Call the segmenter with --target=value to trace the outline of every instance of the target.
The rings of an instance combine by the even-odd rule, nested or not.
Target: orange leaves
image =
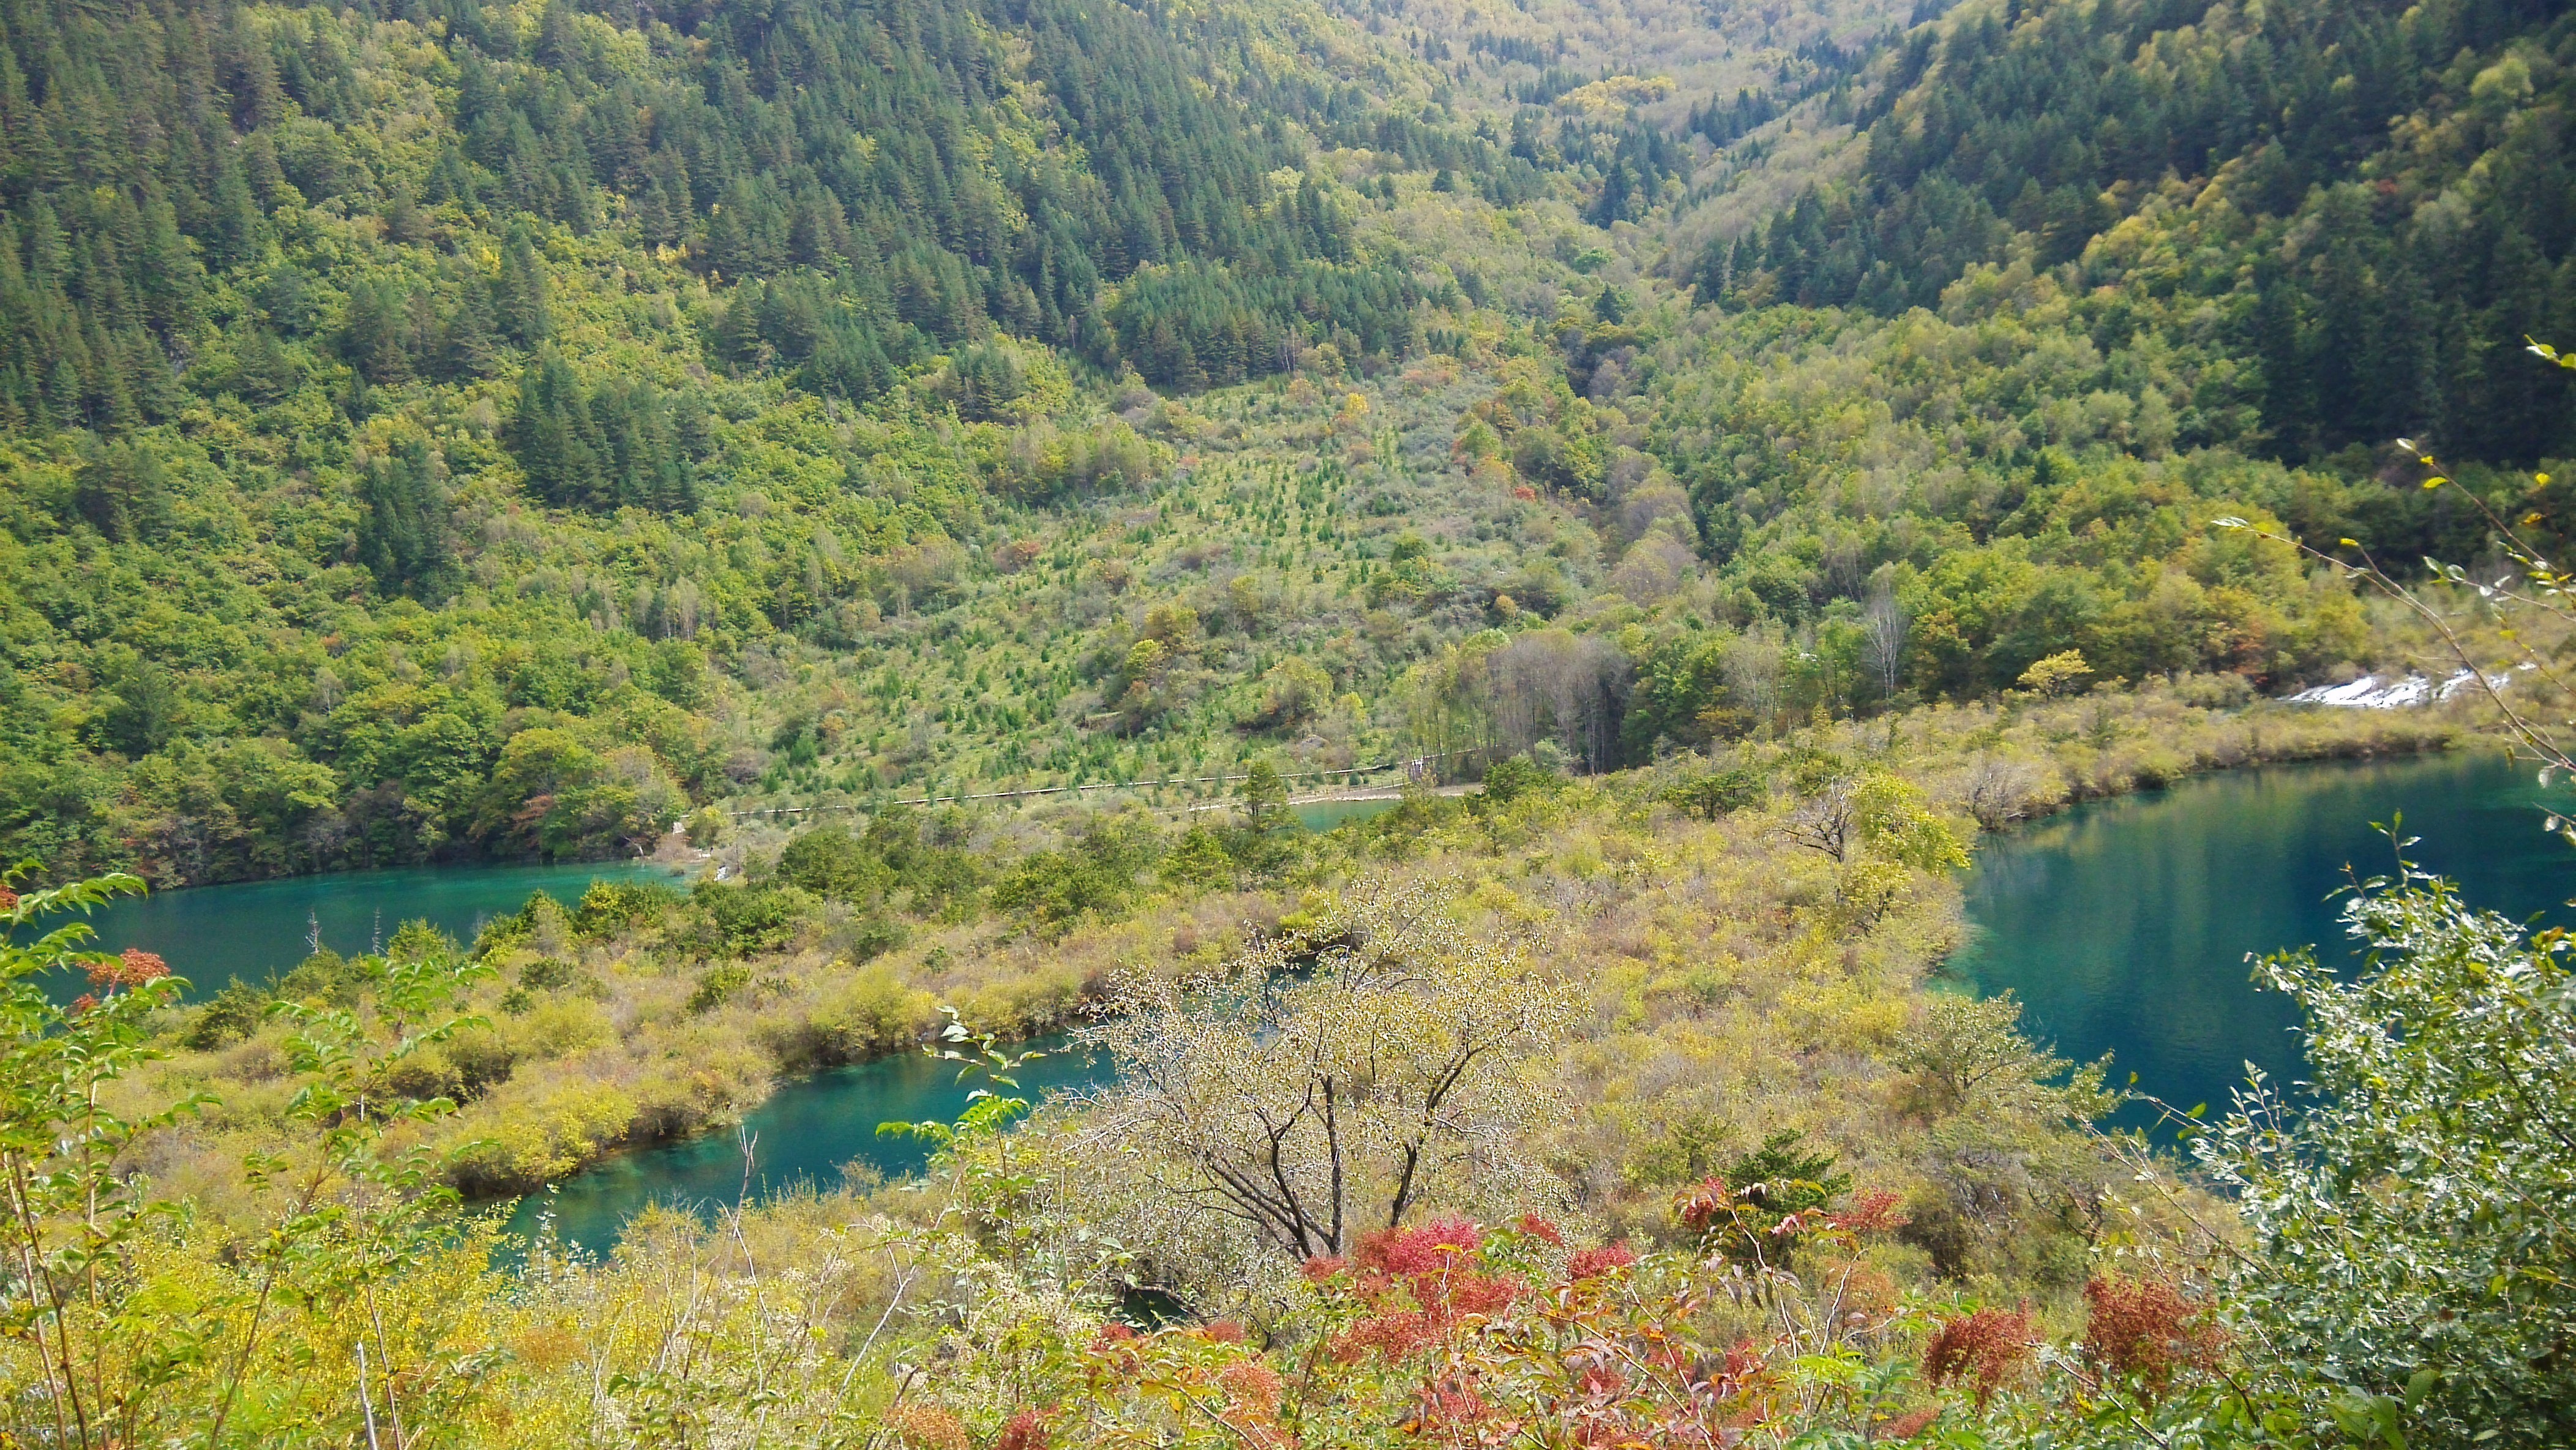
[[[1387,1362],[1400,1362],[1426,1351],[1438,1340],[1430,1316],[1419,1311],[1400,1311],[1370,1315],[1357,1320],[1333,1340],[1331,1355],[1338,1363],[1354,1364],[1372,1355]]]
[[[1523,1215],[1518,1225],[1519,1232],[1557,1248],[1564,1248],[1565,1242],[1562,1232],[1555,1224],[1536,1214]]]
[[[1908,1224],[1911,1218],[1899,1210],[1901,1195],[1886,1189],[1867,1189],[1858,1193],[1853,1208],[1828,1218],[1828,1223],[1837,1230],[1858,1234],[1891,1232]]]
[[[1980,1408],[2001,1384],[2034,1357],[2034,1318],[2026,1309],[2010,1310],[1987,1308],[1942,1323],[1926,1348],[1923,1364],[1925,1377],[1937,1385],[1968,1384]]]
[[[115,960],[92,962],[88,969],[88,978],[92,985],[113,989],[119,987],[132,988],[170,976],[170,970],[163,958],[153,953],[129,947]]]
[[[1940,1410],[1938,1405],[1919,1409],[1885,1423],[1874,1438],[1881,1443],[1895,1443],[1910,1440],[1920,1434],[1939,1418]]]
[[[1264,1421],[1274,1421],[1279,1411],[1284,1383],[1283,1376],[1267,1365],[1252,1360],[1229,1365],[1218,1373],[1217,1379],[1233,1403],[1255,1412]]]
[[[119,988],[131,990],[171,976],[171,970],[159,955],[136,948],[129,948],[115,958],[92,961],[87,968],[88,981],[112,998]],[[87,1012],[98,1005],[100,998],[97,993],[84,993],[71,1005],[74,1012]]]
[[[1705,1234],[1713,1228],[1729,1221],[1741,1210],[1741,1202],[1722,1179],[1713,1175],[1676,1195],[1673,1215],[1684,1225]]]
[[[994,1446],[994,1450],[1049,1450],[1049,1440],[1043,1419],[1035,1409],[1022,1411],[1006,1423]]]
[[[1118,1326],[1102,1331],[1087,1355],[1090,1383],[1048,1414],[1055,1444],[1192,1443],[1211,1432],[1265,1450],[1371,1441],[1392,1427],[1424,1446],[1717,1447],[1739,1444],[1797,1404],[1798,1345],[1747,1340],[1728,1307],[1732,1269],[1695,1254],[1641,1254],[1625,1241],[1572,1248],[1563,1229],[1537,1216],[1495,1228],[1448,1216],[1364,1236],[1347,1259],[1317,1256],[1303,1264],[1320,1339],[1266,1353],[1229,1324],[1143,1333]],[[1902,1224],[1895,1194],[1867,1192],[1837,1215],[1814,1209],[1793,1216],[1807,1243],[1843,1243]],[[1991,1316],[1951,1340],[1970,1383],[2017,1342]],[[1862,1269],[1838,1269],[1837,1306],[1874,1302],[1893,1285],[1859,1288]],[[1709,1205],[1761,1212],[1720,1187],[1704,1187]]]
[[[1707,1300],[1684,1262],[1661,1261],[1650,1271],[1625,1241],[1574,1250],[1551,1270],[1565,1235],[1544,1219],[1530,1218],[1495,1242],[1452,1220],[1400,1235],[1382,1235],[1363,1246],[1356,1280],[1336,1280],[1364,1311],[1336,1342],[1335,1362],[1381,1397],[1408,1401],[1407,1432],[1442,1445],[1479,1446],[1528,1441],[1579,1446],[1718,1446],[1768,1417],[1776,1377],[1763,1354],[1747,1341],[1708,1340]],[[1373,1265],[1420,1270],[1399,1277]]]
[[[1296,1438],[1280,1424],[1287,1381],[1249,1342],[1243,1326],[1228,1320],[1202,1326],[1141,1334],[1124,1324],[1105,1325],[1089,1347],[1089,1393],[1072,1398],[1046,1418],[1028,1411],[1005,1427],[1001,1450],[1045,1450],[1048,1420],[1058,1422],[1067,1444],[1117,1442],[1146,1425],[1158,1426],[1151,1437],[1165,1439],[1162,1429],[1193,1424],[1259,1450],[1285,1450]]]
[[[1616,1270],[1626,1269],[1635,1265],[1637,1256],[1623,1239],[1604,1246],[1578,1251],[1568,1257],[1567,1278],[1577,1281],[1591,1279]]]
[[[2093,1278],[2083,1290],[2089,1312],[2083,1351],[2085,1360],[2106,1376],[2129,1382],[2150,1402],[2164,1396],[2182,1371],[2205,1371],[2214,1366],[2224,1342],[2223,1332],[2170,1281],[2112,1276]]]
[[[963,1421],[952,1411],[932,1405],[908,1405],[899,1407],[887,1415],[887,1426],[894,1431],[897,1444],[908,1450],[970,1450],[971,1441]]]
[[[1825,1196],[1819,1185],[1809,1207],[1783,1212],[1765,1204],[1764,1185],[1756,1184],[1740,1193],[1716,1175],[1678,1193],[1672,1209],[1677,1220],[1698,1232],[1717,1251],[1744,1260],[1760,1259],[1776,1266],[1801,1242],[1827,1242],[1850,1247],[1862,1236],[1892,1232],[1910,1221],[1899,1209],[1900,1196],[1887,1190],[1863,1190],[1851,1208],[1835,1214],[1815,1200]]]

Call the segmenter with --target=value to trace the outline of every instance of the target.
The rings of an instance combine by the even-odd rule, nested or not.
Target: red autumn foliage
[[[1393,1276],[1411,1276],[1443,1271],[1456,1259],[1473,1253],[1481,1246],[1482,1236],[1477,1226],[1459,1217],[1436,1219],[1416,1229],[1391,1228],[1362,1236],[1356,1259],[1361,1268]]]
[[[97,1006],[99,999],[95,994],[85,993],[77,997],[71,1005],[71,1010],[76,1013],[86,1012]]]
[[[1335,1359],[1345,1364],[1355,1363],[1371,1354],[1390,1362],[1404,1360],[1427,1349],[1437,1338],[1428,1316],[1418,1311],[1400,1311],[1368,1316],[1358,1320],[1336,1338],[1331,1349]]]
[[[1988,1308],[1942,1323],[1925,1350],[1923,1372],[1936,1386],[1967,1382],[1980,1408],[2015,1369],[2032,1358],[2033,1317],[2028,1311]]]
[[[1518,1226],[1522,1233],[1559,1248],[1564,1247],[1565,1241],[1561,1230],[1550,1221],[1536,1214],[1529,1214],[1520,1219]]]
[[[13,912],[17,909],[20,899],[17,893],[4,886],[0,886],[0,912]]]
[[[1835,1228],[1855,1233],[1891,1232],[1910,1223],[1910,1217],[1897,1209],[1902,1196],[1887,1189],[1869,1189],[1860,1191],[1852,1208],[1830,1218],[1829,1223]]]
[[[1417,1390],[1415,1413],[1402,1427],[1409,1433],[1443,1444],[1468,1445],[1484,1443],[1488,1438],[1484,1433],[1495,1414],[1468,1377],[1454,1373],[1429,1377]]]
[[[908,1450],[968,1450],[971,1442],[962,1421],[953,1412],[941,1407],[926,1405],[900,1406],[888,1414],[889,1427],[896,1431],[898,1442]]]
[[[994,1450],[1048,1450],[1049,1440],[1042,1420],[1036,1409],[1025,1409],[1008,1421],[995,1442]]]
[[[1317,1355],[1265,1356],[1230,1322],[1142,1333],[1121,1325],[1101,1330],[1089,1355],[1089,1392],[1070,1395],[1042,1422],[1025,1415],[995,1443],[1005,1450],[1047,1450],[1051,1439],[1074,1443],[1149,1443],[1182,1395],[1242,1450],[1291,1450],[1287,1405],[1364,1407],[1372,1417],[1401,1404],[1401,1430],[1427,1450],[1478,1450],[1525,1442],[1585,1450],[1718,1450],[1750,1444],[1808,1414],[1784,1368],[1803,1345],[1790,1335],[1767,1347],[1735,1335],[1725,1311],[1735,1279],[1703,1254],[1641,1257],[1623,1240],[1563,1254],[1533,1252],[1532,1241],[1563,1250],[1564,1230],[1533,1215],[1503,1235],[1451,1216],[1364,1236],[1348,1260],[1318,1256],[1302,1265],[1321,1309],[1344,1326]],[[1973,1389],[1981,1403],[2035,1355],[2029,1313],[1985,1310],[1940,1326],[1924,1362],[1933,1381]],[[1897,1293],[1892,1279],[1856,1260],[1831,1262],[1836,1343],[1881,1333]],[[1901,1224],[1895,1194],[1865,1193],[1838,1215],[1814,1208],[1794,1215],[1804,1244],[1856,1247],[1857,1237]],[[1768,1233],[1785,1215],[1717,1188],[1723,1231]],[[1917,1439],[1939,1423],[1939,1407],[1875,1422],[1866,1438],[1891,1443]]]
[[[1579,1281],[1593,1278],[1608,1272],[1633,1266],[1638,1261],[1635,1254],[1622,1239],[1608,1245],[1576,1252],[1568,1260],[1567,1272],[1569,1279]]]
[[[2215,1364],[2224,1341],[2222,1332],[2170,1280],[2094,1277],[2083,1290],[2089,1313],[2083,1348],[2084,1358],[2107,1376],[2134,1383],[2147,1400],[2157,1400],[2170,1391],[2177,1376],[2186,1371],[2207,1371]]]
[[[1438,1317],[1447,1322],[1466,1315],[1490,1317],[1506,1309],[1517,1295],[1519,1287],[1507,1280],[1472,1272],[1462,1272],[1445,1276],[1440,1286]],[[1417,1279],[1417,1298],[1421,1283]]]
[[[1774,1248],[1785,1249],[1802,1234],[1833,1221],[1820,1209],[1788,1213],[1775,1217],[1753,1198],[1739,1195],[1720,1178],[1713,1175],[1677,1197],[1674,1214],[1685,1225],[1704,1234],[1723,1231],[1731,1237],[1767,1239]]]
[[[1940,1410],[1938,1406],[1918,1410],[1890,1421],[1878,1429],[1872,1439],[1881,1442],[1893,1442],[1910,1440],[1919,1435],[1939,1418]]]
[[[1122,1379],[1135,1373],[1142,1359],[1146,1343],[1135,1330],[1123,1324],[1111,1323],[1101,1326],[1088,1349],[1098,1363],[1096,1375],[1114,1379]]]
[[[1508,1309],[1519,1289],[1514,1282],[1481,1271],[1475,1258],[1483,1240],[1480,1228],[1461,1218],[1436,1219],[1418,1228],[1392,1228],[1363,1236],[1358,1248],[1359,1294],[1372,1311],[1335,1339],[1332,1353],[1344,1364],[1373,1353],[1393,1362],[1421,1352],[1469,1317],[1489,1318]],[[1307,1271],[1311,1281],[1326,1282],[1339,1267],[1338,1261],[1310,1261]]]
[[[163,958],[153,953],[129,947],[115,960],[93,962],[88,968],[88,978],[93,985],[113,989],[119,987],[134,988],[170,975],[170,970]]]
[[[1713,1175],[1677,1195],[1674,1205],[1674,1216],[1687,1227],[1704,1233],[1736,1212],[1740,1202],[1722,1178]]]
[[[1628,1378],[1615,1365],[1605,1360],[1596,1360],[1583,1366],[1576,1383],[1577,1391],[1586,1398],[1604,1398],[1617,1395],[1628,1387]]]
[[[1282,1424],[1288,1374],[1297,1374],[1300,1399],[1406,1404],[1402,1429],[1429,1450],[1495,1447],[1525,1440],[1583,1450],[1638,1446],[1709,1450],[1740,1445],[1773,1415],[1782,1379],[1750,1340],[1703,1337],[1712,1290],[1697,1282],[1623,1276],[1611,1290],[1575,1287],[1642,1262],[1625,1241],[1570,1253],[1562,1279],[1522,1262],[1523,1239],[1492,1260],[1485,1234],[1465,1220],[1446,1218],[1366,1236],[1349,1262],[1317,1257],[1304,1266],[1323,1303],[1350,1316],[1322,1355],[1295,1371],[1258,1353],[1227,1323],[1141,1334],[1120,1325],[1101,1330],[1092,1348],[1092,1397],[1069,1399],[1047,1425],[1059,1439],[1092,1444],[1085,1423],[1126,1428],[1131,1386],[1178,1387],[1245,1450],[1288,1450],[1294,1442]],[[1048,1443],[1032,1420],[1027,1437],[1000,1441],[1009,1450],[1041,1450]],[[1546,1243],[1544,1219],[1521,1224],[1520,1234]]]
[[[1229,1365],[1219,1373],[1218,1380],[1238,1407],[1252,1411],[1265,1421],[1276,1417],[1285,1381],[1275,1370],[1264,1364],[1246,1361]]]

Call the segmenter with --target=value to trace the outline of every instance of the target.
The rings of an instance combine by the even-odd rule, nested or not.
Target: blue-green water
[[[532,1233],[541,1214],[552,1214],[558,1240],[602,1254],[613,1246],[627,1221],[648,1205],[667,1205],[699,1213],[740,1202],[756,1202],[800,1185],[837,1188],[853,1166],[893,1179],[916,1172],[928,1161],[929,1147],[918,1137],[879,1135],[881,1122],[955,1121],[973,1091],[990,1085],[979,1073],[959,1079],[958,1065],[915,1052],[841,1068],[785,1083],[732,1133],[708,1134],[614,1157],[517,1204],[509,1221],[516,1232]],[[1100,1080],[1104,1070],[1090,1058],[1054,1038],[1031,1045],[1049,1053],[1012,1074],[1019,1087],[1009,1095],[1032,1099]]]
[[[2358,963],[2339,918],[2346,879],[2393,872],[2394,846],[2371,826],[2402,814],[2410,861],[2459,881],[2469,902],[2520,917],[2559,911],[2576,892],[2576,849],[2544,833],[2534,773],[2486,752],[2393,761],[2263,768],[2194,778],[2163,791],[2092,803],[1985,843],[1965,886],[1971,939],[1952,966],[1981,992],[2013,991],[2026,1005],[2024,1028],[2075,1061],[2113,1055],[2115,1086],[2136,1072],[2137,1086],[2184,1110],[2200,1102],[2222,1112],[2250,1060],[2285,1085],[2299,1075],[2298,1015],[2285,999],[2252,986],[2247,956],[2314,944],[2321,960],[2348,967]],[[2144,1122],[2134,1108],[2121,1121]]]
[[[1345,823],[1369,819],[1390,810],[1401,802],[1395,796],[1365,799],[1312,801],[1295,805],[1293,810],[1301,826],[1311,832],[1327,832]]]
[[[954,1121],[981,1079],[958,1080],[957,1067],[914,1053],[842,1068],[783,1084],[770,1099],[746,1116],[739,1132],[712,1134],[617,1155],[515,1205],[510,1226],[523,1234],[535,1229],[540,1214],[551,1214],[559,1240],[599,1253],[612,1248],[627,1221],[647,1206],[664,1203],[697,1212],[742,1201],[755,1202],[796,1185],[838,1186],[853,1167],[891,1179],[919,1171],[929,1151],[920,1139],[878,1135],[880,1122]],[[1105,1066],[1059,1050],[1020,1071],[1018,1095],[1032,1099],[1101,1080]],[[1294,807],[1301,826],[1317,832],[1371,817],[1399,804],[1395,799],[1314,801]],[[1036,1044],[1040,1049],[1062,1049],[1057,1040]]]
[[[2414,861],[2460,879],[2472,901],[2522,916],[2557,909],[2576,892],[2576,850],[2542,833],[2531,774],[2492,755],[2274,768],[2194,778],[2168,790],[2089,805],[1986,843],[1966,884],[1971,939],[1952,967],[1982,992],[2013,991],[2027,1004],[2026,1027],[2080,1061],[2113,1053],[2115,1073],[2180,1106],[2223,1103],[2249,1059],[2284,1080],[2296,1076],[2295,1012],[2252,986],[2245,954],[2313,943],[2333,959],[2348,959],[2332,894],[2349,868],[2365,876],[2388,869],[2392,848],[2370,825],[2403,810]],[[954,1067],[909,1054],[788,1083],[744,1121],[753,1148],[747,1181],[741,1138],[721,1133],[619,1156],[518,1205],[512,1222],[523,1230],[550,1211],[562,1239],[604,1252],[633,1213],[657,1201],[701,1209],[806,1183],[837,1186],[849,1164],[891,1177],[918,1170],[928,1153],[918,1140],[878,1137],[879,1122],[954,1118],[976,1083],[958,1083]],[[115,904],[95,917],[103,947],[156,950],[205,994],[238,977],[259,978],[302,959],[312,930],[337,951],[360,952],[403,921],[423,917],[463,940],[540,889],[571,904],[594,878],[650,874],[655,867],[623,865],[419,868],[335,875],[164,893]],[[1021,1074],[1030,1096],[1098,1079],[1088,1059],[1054,1055]],[[1310,830],[1374,814],[1393,802],[1319,802],[1298,810]]]
[[[209,996],[235,980],[260,981],[305,959],[313,938],[344,956],[369,951],[405,921],[422,919],[468,943],[487,920],[516,911],[539,890],[572,907],[594,879],[679,879],[664,867],[628,862],[561,865],[492,865],[415,867],[329,874],[159,892],[137,898],[118,898],[90,918],[100,950],[119,951],[132,947],[155,952],[191,984],[191,996]]]
[[[1952,967],[1983,992],[2013,991],[2027,1004],[2026,1027],[2079,1061],[2113,1054],[2115,1083],[2135,1070],[2141,1087],[2179,1105],[2222,1104],[2249,1059],[2285,1081],[2297,1075],[2296,1013],[2252,985],[2246,955],[2313,943],[2332,960],[2349,961],[2333,893],[2350,870],[2364,876],[2389,869],[2394,848],[2371,827],[2402,811],[2415,862],[2461,879],[2472,901],[2522,916],[2555,908],[2576,892],[2576,850],[2542,833],[2530,772],[2490,754],[2272,768],[2204,776],[2164,790],[2086,806],[1985,843],[1966,885],[1972,937]],[[550,1210],[564,1240],[605,1251],[634,1212],[659,1201],[703,1208],[801,1183],[835,1186],[849,1163],[892,1177],[918,1169],[927,1153],[917,1141],[877,1137],[879,1121],[953,1118],[966,1100],[953,1068],[911,1055],[849,1068],[786,1085],[744,1123],[755,1143],[747,1186],[741,1140],[721,1134],[619,1156],[519,1205],[512,1222],[524,1231]],[[1095,1080],[1099,1069],[1083,1059],[1053,1058],[1023,1076],[1029,1095]],[[1383,802],[1337,802],[1318,828],[1382,808]]]

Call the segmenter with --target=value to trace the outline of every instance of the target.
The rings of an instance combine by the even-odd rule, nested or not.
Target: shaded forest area
[[[2566,160],[2576,30],[2558,7],[2521,0],[2235,6],[2115,0],[2044,8],[1980,7],[1907,38],[1890,81],[1861,113],[1868,153],[1856,177],[1811,189],[1778,219],[1707,249],[1694,271],[1702,296],[1736,305],[1854,306],[1885,314],[1932,306],[1972,267],[2024,258],[2037,268],[2074,262],[2092,289],[2086,320],[2106,351],[2145,331],[2180,352],[2217,348],[2260,364],[2256,417],[2193,441],[2263,446],[2294,461],[2400,435],[2428,436],[2461,457],[2527,464],[2576,449],[2569,379],[2526,358],[2522,342],[2576,329],[2575,195]]]

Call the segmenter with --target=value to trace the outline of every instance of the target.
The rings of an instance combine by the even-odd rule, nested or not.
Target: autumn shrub
[[[2035,1320],[2027,1308],[2008,1310],[1988,1307],[1943,1321],[1925,1347],[1921,1368],[1927,1380],[1937,1385],[1965,1384],[1969,1386],[1980,1408],[2013,1376],[2034,1360]]]
[[[2194,1304],[2171,1280],[2110,1275],[2091,1278],[2082,1292],[2089,1311],[2081,1349],[2085,1361],[2108,1380],[2132,1387],[2149,1402],[2166,1396],[2183,1373],[2208,1371],[2216,1366],[2225,1340],[2204,1304]]]

